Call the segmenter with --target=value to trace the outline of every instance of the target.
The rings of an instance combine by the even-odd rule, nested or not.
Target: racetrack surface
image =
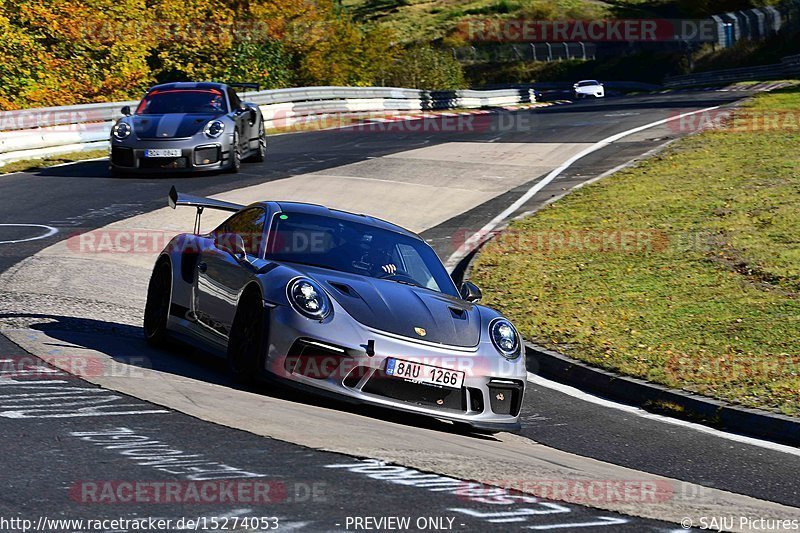
[[[326,131],[272,137],[268,163],[243,166],[244,173],[161,179],[110,179],[102,162],[89,162],[37,172],[0,177],[1,224],[42,224],[60,229],[56,236],[0,246],[2,326],[18,343],[62,353],[88,348],[130,363],[145,350],[136,330],[143,297],[141,286],[120,277],[97,279],[125,264],[134,272],[146,258],[72,257],[55,247],[21,265],[16,264],[74,233],[118,223],[162,208],[169,184],[188,194],[258,194],[276,199],[292,197],[375,214],[420,231],[445,259],[463,235],[479,228],[525,192],[537,179],[584,147],[616,133],[685,112],[731,102],[732,95],[706,92],[611,99],[501,115],[492,126],[479,123],[469,130],[440,132],[388,129],[384,131]],[[224,403],[215,421],[310,447],[297,447],[197,420],[175,412],[63,420],[57,430],[51,420],[9,420],[20,429],[4,432],[7,449],[23,440],[39,461],[13,456],[6,463],[20,482],[31,479],[32,469],[53,459],[51,469],[68,477],[55,484],[38,478],[31,490],[63,496],[64,484],[83,477],[87,463],[105,460],[96,446],[76,450],[74,445],[35,447],[76,430],[68,425],[79,421],[81,428],[131,426],[186,447],[199,441],[194,435],[203,434],[201,451],[222,449],[221,460],[246,466],[287,467],[274,475],[284,479],[322,479],[339,490],[362,494],[359,514],[387,514],[387,503],[371,495],[378,493],[394,502],[394,514],[453,514],[454,505],[424,491],[400,494],[393,484],[374,489],[359,487],[360,477],[311,467],[328,461],[326,454],[309,448],[333,449],[365,457],[383,457],[424,470],[440,471],[439,450],[475,448],[474,460],[493,453],[508,453],[510,462],[539,457],[573,461],[553,449],[599,460],[587,468],[578,457],[568,468],[618,480],[614,466],[684,481],[689,494],[699,485],[793,506],[800,506],[800,457],[744,444],[577,400],[559,392],[529,384],[524,407],[522,437],[502,436],[496,440],[457,435],[428,420],[409,420],[382,412],[337,406],[275,390],[232,391],[219,362],[178,349],[152,356],[153,369],[181,382],[187,395],[210,386],[219,401],[248,394],[267,395],[286,418],[348,423],[361,438],[361,445],[319,442],[320,426],[252,428],[253,419],[234,412],[235,423],[226,423]],[[581,160],[518,211],[530,210],[579,183],[663,144],[682,133],[663,125],[637,134]],[[285,505],[282,518],[315,529],[337,529],[333,507],[348,505],[337,495],[312,513]],[[569,504],[570,511],[527,516],[514,526],[566,524],[620,516]],[[231,439],[286,447],[284,459],[253,462],[253,456],[205,440],[205,434],[219,434],[220,443]],[[422,435],[441,448],[411,455],[409,446],[396,455],[374,448],[379,436],[395,441]],[[77,260],[108,266],[92,274],[96,287],[70,283]],[[43,235],[43,229],[0,225],[0,242]],[[119,460],[104,472],[95,473],[101,479],[148,479],[141,471],[116,470]],[[510,526],[456,511],[465,527]],[[461,465],[447,465],[449,475],[463,473],[462,479],[502,479],[489,472],[473,476]],[[623,509],[631,514],[677,519],[663,511]],[[183,399],[148,397],[157,404],[175,406]],[[54,291],[45,278],[65,281],[64,291]],[[505,480],[519,483],[520,470],[508,469]],[[159,393],[156,386],[148,392],[168,394],[183,390],[173,384]],[[132,383],[128,378],[116,380],[117,391]],[[637,527],[665,527],[653,522],[636,522]],[[19,511],[20,502],[10,502],[7,511]],[[193,213],[182,214],[188,231]],[[293,454],[309,456],[307,466]],[[181,411],[193,413],[190,399]],[[82,509],[96,514],[98,506]],[[679,508],[685,501],[666,507]]]

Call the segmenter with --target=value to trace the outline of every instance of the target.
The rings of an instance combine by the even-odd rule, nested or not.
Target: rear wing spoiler
[[[231,87],[238,88],[246,89],[248,90],[259,91],[260,87],[258,83],[247,83],[231,82],[226,84]]]
[[[245,206],[225,201],[177,193],[175,186],[172,186],[168,195],[168,205],[173,209],[179,206],[188,206],[197,208],[196,215],[194,233],[199,235],[200,227],[200,221],[202,213],[205,208],[213,209],[231,212],[237,212]]]

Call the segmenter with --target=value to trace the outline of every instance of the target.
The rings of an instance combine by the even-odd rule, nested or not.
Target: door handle
[[[200,272],[206,272],[207,270],[207,264],[204,262],[202,262],[198,264],[197,267]]]

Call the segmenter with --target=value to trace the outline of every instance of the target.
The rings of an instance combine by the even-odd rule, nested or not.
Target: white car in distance
[[[575,83],[573,86],[574,97],[577,99],[590,97],[601,98],[605,97],[605,93],[603,84],[595,80],[585,80]]]

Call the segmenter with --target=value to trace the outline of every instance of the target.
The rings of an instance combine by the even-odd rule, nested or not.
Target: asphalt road
[[[538,529],[573,527],[613,526],[625,531],[664,531],[667,525],[577,506],[553,503],[505,490],[502,501],[490,487],[396,466],[386,466],[338,454],[317,451],[206,422],[123,395],[113,394],[37,362],[5,339],[0,339],[5,369],[14,368],[14,376],[0,375],[4,493],[0,500],[0,531],[21,530],[25,524],[4,521],[31,520],[27,527],[47,531],[145,531],[130,524],[107,523],[96,529],[88,520],[171,520],[163,530],[252,531],[282,530],[338,531],[393,528],[370,520],[391,517],[408,521],[408,530],[506,531],[534,526]]]
[[[52,515],[82,516],[153,515],[152,507],[91,505],[69,499],[69,487],[80,480],[181,479],[131,462],[71,434],[127,428],[137,435],[154,437],[187,452],[200,453],[212,460],[261,474],[263,478],[304,487],[320,482],[328,489],[325,497],[311,503],[284,500],[265,507],[285,523],[301,523],[314,530],[344,529],[343,522],[358,502],[358,515],[456,516],[458,529],[468,528],[505,530],[514,525],[572,524],[617,516],[571,505],[568,512],[524,515],[525,522],[487,522],[485,506],[472,513],[447,511],[461,506],[443,493],[378,482],[345,468],[325,469],[326,465],[353,462],[349,458],[306,449],[200,421],[175,412],[96,417],[7,419],[0,439],[4,449],[25,451],[6,455],[4,466],[12,487],[0,500],[1,516],[26,515],[52,507]],[[0,177],[0,224],[43,224],[60,229],[52,237],[13,244],[0,244],[0,272],[74,232],[81,232],[163,206],[165,192],[173,182],[185,193],[206,195],[446,142],[541,143],[590,143],[631,128],[665,118],[671,114],[727,103],[742,95],[705,92],[623,98],[561,106],[530,112],[506,113],[470,131],[416,132],[388,128],[384,131],[333,131],[276,136],[271,139],[269,161],[262,165],[245,165],[242,173],[159,179],[111,179],[103,162],[88,162],[41,171]],[[529,384],[523,415],[523,435],[551,447],[640,470],[794,506],[800,506],[800,458],[621,413]],[[519,210],[530,210],[574,185],[660,145],[681,131],[652,132],[606,148],[582,160]],[[453,235],[478,229],[530,187],[527,183],[422,233],[445,259],[453,249]],[[247,506],[188,507],[163,505],[164,516],[187,516],[188,511],[209,516],[253,511]],[[0,225],[0,242],[34,237],[42,229]],[[25,355],[5,340],[0,355],[14,359]],[[134,410],[160,410],[150,404],[125,398],[113,401],[139,405]],[[22,401],[14,384],[0,389],[12,395],[10,403]],[[212,376],[219,363],[200,360],[202,370]],[[629,527],[665,527],[653,522],[637,522]],[[75,386],[73,377],[59,376],[63,386]]]

